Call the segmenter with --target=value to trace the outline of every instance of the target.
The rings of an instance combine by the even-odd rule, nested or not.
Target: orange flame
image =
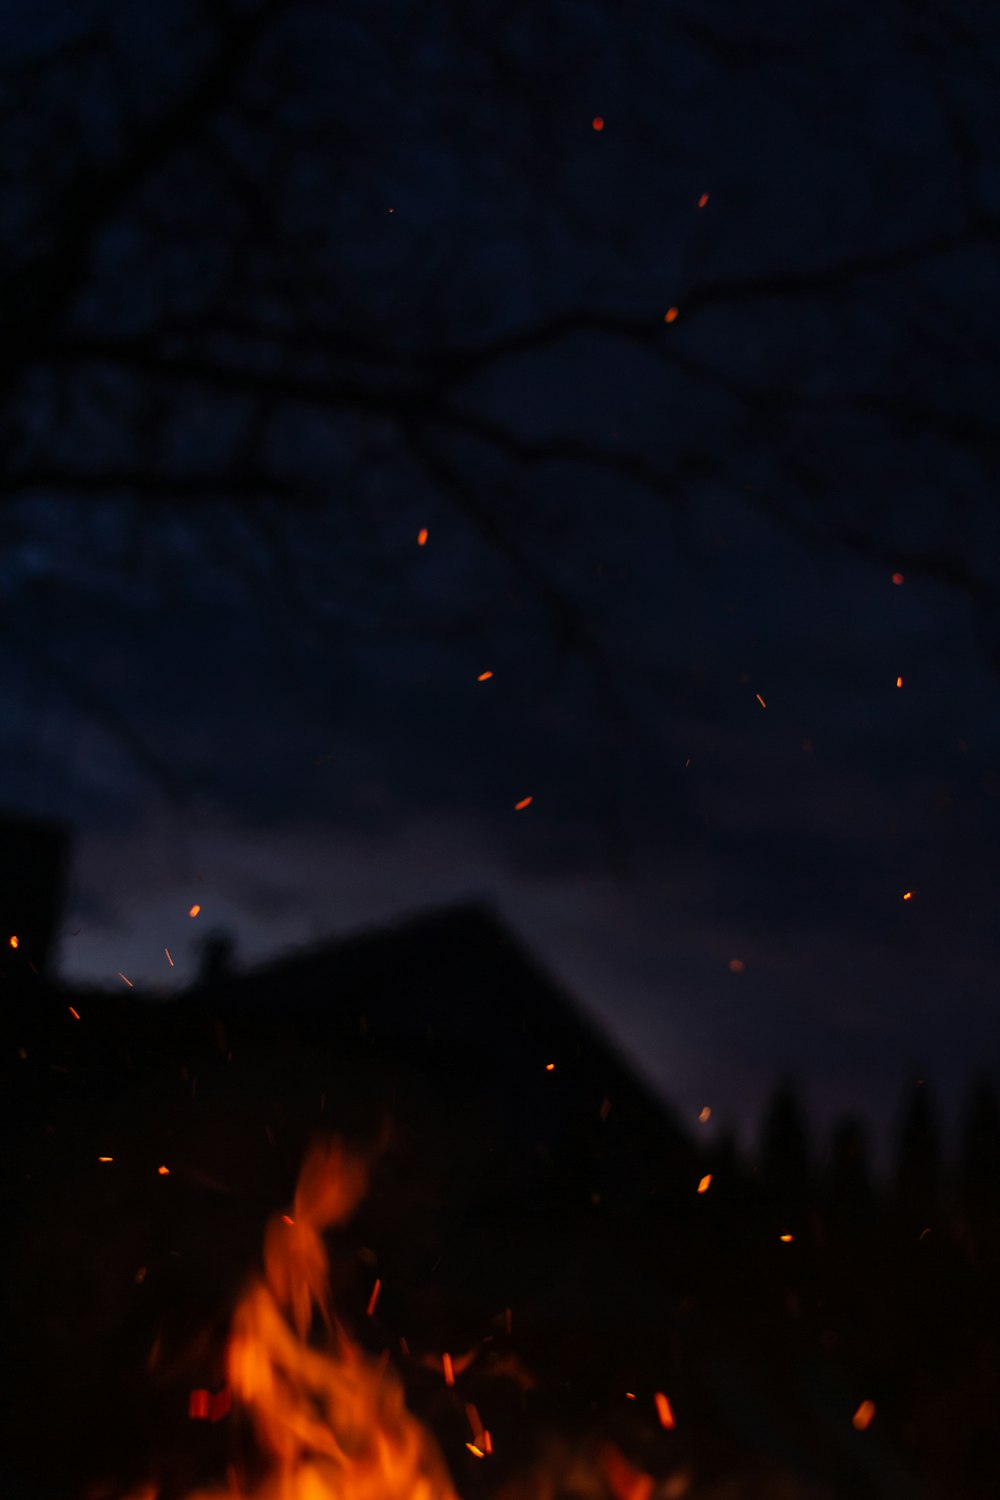
[[[264,1275],[253,1278],[233,1317],[227,1356],[227,1375],[233,1403],[248,1414],[268,1467],[263,1479],[249,1490],[235,1489],[246,1500],[457,1500],[444,1461],[433,1438],[406,1408],[402,1386],[385,1359],[374,1361],[350,1339],[329,1306],[327,1253],[322,1232],[349,1219],[366,1191],[367,1164],[334,1140],[312,1150],[302,1167],[290,1215],[273,1214],[264,1232]],[[319,1349],[309,1338],[316,1313],[326,1331],[328,1348]],[[231,1500],[231,1487],[190,1495],[187,1500]],[[155,1490],[136,1492],[131,1500],[155,1500]]]

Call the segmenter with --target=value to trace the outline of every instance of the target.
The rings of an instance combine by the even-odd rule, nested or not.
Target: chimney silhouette
[[[24,975],[45,975],[53,952],[63,907],[71,834],[65,825],[0,813],[0,973],[7,979]]]

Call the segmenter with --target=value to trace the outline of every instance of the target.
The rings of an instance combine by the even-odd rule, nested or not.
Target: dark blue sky
[[[980,295],[996,275],[984,84],[958,52],[931,67],[921,21],[769,7],[753,18],[639,6],[629,21],[602,7],[515,9],[496,35],[475,6],[438,23],[396,6],[397,29],[294,4],[250,72],[258,96],[279,101],[267,127],[233,118],[189,143],[97,226],[53,356],[41,342],[10,398],[16,417],[3,579],[3,802],[74,821],[78,841],[60,967],[68,977],[175,989],[192,976],[204,931],[231,928],[242,963],[467,894],[488,896],[689,1120],[703,1105],[747,1131],[779,1071],[794,1071],[821,1123],[849,1108],[884,1126],[908,1078],[928,1076],[952,1113],[971,1068],[996,1064],[997,920],[997,520],[987,428],[997,395],[995,320]],[[257,511],[88,493],[81,502],[61,476],[120,462],[141,476],[230,470],[251,464],[299,484],[311,504]],[[147,85],[138,120],[176,90],[206,39],[123,16],[115,45]],[[120,117],[79,75],[80,181],[127,147]],[[244,239],[214,196],[208,157],[223,139],[257,196]],[[187,318],[225,331],[196,355],[226,364],[164,395]],[[248,369],[348,393],[262,405],[238,384]],[[296,317],[279,362],[258,331],[271,297]],[[949,108],[987,143],[967,172]],[[35,20],[4,10],[25,53],[41,43]],[[568,310],[606,325],[556,337],[550,323]],[[38,257],[43,268],[61,186],[55,166]],[[257,342],[225,346],[234,319],[258,320]],[[40,144],[53,124],[36,92],[28,116]],[[454,366],[456,352],[490,350],[481,373]],[[495,344],[527,333],[523,354],[501,358]]]

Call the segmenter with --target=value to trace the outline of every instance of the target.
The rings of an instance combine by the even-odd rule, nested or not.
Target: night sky
[[[194,976],[207,932],[231,931],[240,965],[469,895],[488,898],[689,1122],[703,1105],[749,1135],[778,1074],[794,1073],[818,1126],[853,1110],[884,1132],[909,1081],[926,1076],[951,1121],[972,1070],[997,1067],[1000,589],[996,492],[998,124],[987,51],[970,46],[974,8],[842,6],[701,7],[483,4],[449,6],[232,5],[218,31],[197,7],[112,8],[91,38],[89,7],[1,7],[8,72],[4,231],[5,341],[2,399],[5,522],[0,587],[3,805],[72,821],[77,839],[58,969],[67,978],[173,993]],[[116,167],[210,62],[220,36],[259,11],[269,19],[177,146],[115,180]]]

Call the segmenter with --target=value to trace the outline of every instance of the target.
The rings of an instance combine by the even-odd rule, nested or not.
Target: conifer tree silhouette
[[[921,1227],[926,1227],[939,1208],[941,1181],[941,1153],[939,1129],[932,1095],[927,1085],[919,1081],[914,1084],[904,1105],[898,1139],[895,1180],[897,1207],[907,1221],[921,1220]]]
[[[979,1252],[1000,1242],[1000,1103],[992,1080],[985,1075],[974,1082],[967,1101],[960,1150],[960,1189],[963,1216]]]
[[[807,1126],[796,1088],[790,1080],[784,1080],[778,1086],[765,1115],[762,1133],[760,1160],[763,1191],[769,1207],[780,1214],[796,1216],[805,1210],[809,1187],[810,1164]]]
[[[854,1118],[845,1118],[834,1128],[824,1194],[830,1227],[854,1235],[871,1216],[873,1209],[873,1198],[866,1133],[860,1121]]]

